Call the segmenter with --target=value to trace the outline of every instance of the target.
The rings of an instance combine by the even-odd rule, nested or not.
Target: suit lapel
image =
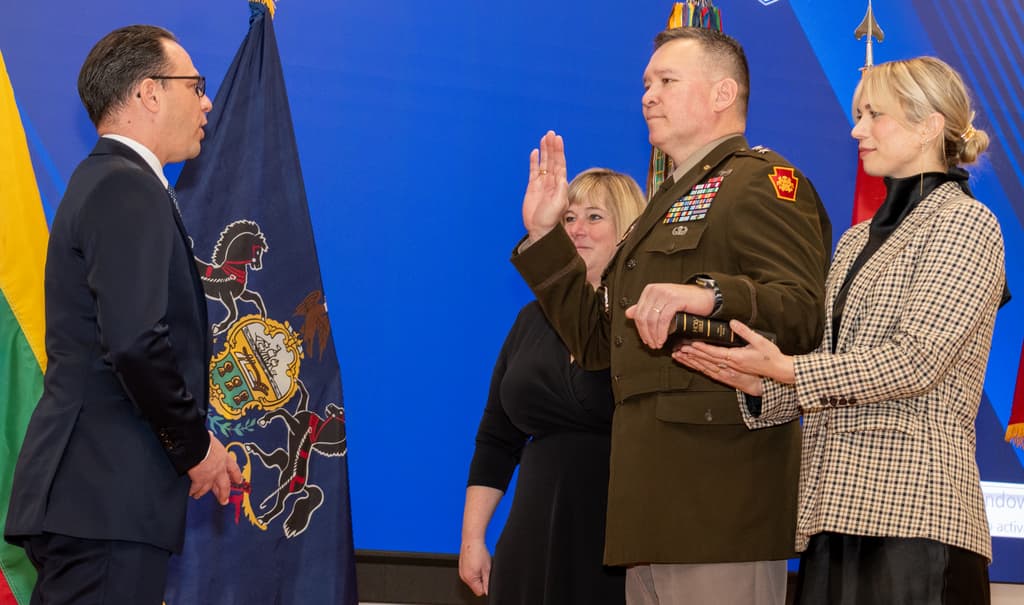
[[[171,198],[169,193],[165,193],[165,203],[169,205],[180,237],[190,258],[190,273],[194,286],[194,295],[196,299],[201,321],[204,331],[204,340],[207,344],[207,358],[210,357],[210,348],[208,335],[209,325],[205,294],[193,259],[188,234],[177,208]],[[163,184],[155,174],[149,164],[137,153],[132,149],[119,141],[104,137],[100,137],[90,155],[113,155],[126,159],[154,178],[163,189]]]
[[[889,267],[923,226],[931,220],[931,216],[949,200],[963,194],[956,183],[948,182],[935,189],[913,210],[860,269],[850,286],[843,312],[843,317],[858,317],[866,295],[884,270]],[[833,270],[839,270],[827,296],[831,306],[849,268],[865,245],[868,237],[868,229],[865,228],[862,235],[848,247],[843,259],[835,258]],[[847,340],[850,327],[850,321],[843,321],[837,339],[837,350]]]
[[[675,201],[686,194],[696,185],[707,178],[710,173],[736,152],[747,148],[747,140],[740,135],[728,139],[717,146],[677,181],[663,186],[650,202],[639,219],[636,226],[627,238],[619,252],[625,259],[656,225],[661,222]]]

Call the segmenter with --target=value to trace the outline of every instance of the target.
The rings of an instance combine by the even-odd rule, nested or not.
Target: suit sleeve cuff
[[[161,444],[178,474],[183,475],[189,470],[204,460],[210,451],[210,435],[205,426],[205,422],[201,420],[197,422],[186,425],[160,427],[156,432]]]

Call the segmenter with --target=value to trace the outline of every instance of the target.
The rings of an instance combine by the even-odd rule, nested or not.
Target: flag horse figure
[[[213,252],[212,263],[209,264],[197,258],[195,260],[206,297],[221,302],[229,315],[222,321],[213,325],[213,334],[217,335],[225,331],[239,316],[237,305],[239,299],[255,304],[261,316],[266,318],[267,310],[259,293],[247,288],[248,269],[255,271],[262,269],[262,256],[268,249],[266,239],[258,223],[248,220],[239,220],[229,224],[221,233]]]
[[[276,419],[282,420],[288,429],[288,449],[278,448],[268,454],[255,443],[245,443],[246,451],[254,455],[267,468],[277,468],[279,473],[278,488],[264,499],[260,505],[261,509],[273,500],[273,507],[259,515],[258,522],[265,526],[284,511],[288,497],[298,495],[284,524],[284,534],[290,538],[303,532],[308,526],[312,514],[323,503],[324,495],[320,487],[308,482],[310,457],[314,452],[327,457],[344,456],[347,452],[343,409],[332,403],[328,403],[325,408],[325,419],[308,409],[309,393],[302,381],[298,380],[300,400],[294,414],[282,407],[264,415],[257,423],[263,428]]]

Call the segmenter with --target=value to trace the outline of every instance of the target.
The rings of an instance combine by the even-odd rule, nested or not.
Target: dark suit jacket
[[[649,283],[688,283],[701,274],[711,275],[721,287],[724,302],[716,317],[740,319],[756,328],[774,332],[783,351],[797,354],[813,349],[822,338],[823,288],[831,239],[831,225],[813,186],[781,156],[767,150],[751,149],[739,135],[720,144],[677,181],[658,191],[614,256],[602,280],[608,294],[608,308],[586,281],[586,268],[563,229],[557,229],[512,258],[555,327],[581,364],[590,369],[610,366],[617,405],[613,419],[611,465],[605,563],[617,565],[643,563],[710,563],[780,559],[794,556],[797,481],[800,457],[799,426],[795,421],[761,432],[747,430],[739,413],[735,391],[673,361],[668,350],[652,351],[640,341],[636,328],[624,314]],[[705,217],[687,221],[665,222],[676,201],[690,194],[698,196],[708,188],[717,190]]]
[[[182,548],[189,479],[185,472],[204,458],[210,441],[205,426],[208,379],[209,342],[205,303],[186,234],[164,186],[140,156],[120,142],[102,138],[72,176],[53,223],[49,241],[45,277],[47,367],[43,394],[31,419],[17,463],[4,537],[13,542],[44,531],[83,538],[138,541],[175,552]]]

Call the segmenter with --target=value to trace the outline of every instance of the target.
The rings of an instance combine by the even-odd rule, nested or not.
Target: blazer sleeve
[[[772,187],[770,168],[779,165],[761,160],[745,184],[743,192],[729,199],[727,224],[733,225],[729,232],[730,253],[737,259],[739,273],[706,272],[718,283],[723,295],[723,304],[714,317],[724,319],[737,319],[755,328],[773,332],[782,351],[788,354],[806,353],[815,349],[822,338],[824,319],[824,285],[831,244],[831,224],[815,189],[802,173],[794,172],[798,182],[794,201],[781,200]],[[696,276],[686,279],[690,283]]]
[[[797,402],[795,386],[783,384],[767,378],[762,378],[763,394],[760,400],[760,410],[756,415],[751,411],[747,396],[741,391],[737,391],[742,419],[748,428],[753,429],[765,428],[787,423],[798,418],[802,414]]]
[[[168,298],[185,294],[169,292],[168,274],[184,269],[171,266],[172,251],[178,234],[169,199],[157,180],[136,167],[117,169],[100,181],[82,206],[77,217],[82,252],[87,269],[87,283],[95,299],[99,334],[105,361],[111,365],[128,395],[155,431],[173,438],[160,440],[176,443],[175,447],[166,450],[177,471],[183,473],[203,459],[209,443],[202,406],[187,388],[167,321]]]
[[[523,318],[522,311],[506,338],[495,365],[491,379],[488,397],[476,436],[476,446],[470,467],[468,485],[479,485],[496,488],[502,491],[506,490],[529,436],[514,426],[504,409],[501,398],[501,385],[507,366],[510,352],[519,346],[519,340],[516,336]]]
[[[947,375],[965,343],[995,313],[1005,280],[1003,240],[997,220],[987,208],[975,200],[964,198],[937,211],[921,241],[922,247],[916,258],[912,278],[905,288],[897,287],[880,295],[900,299],[903,310],[891,335],[878,346],[858,347],[840,354],[818,353],[794,357],[798,404],[806,412],[824,408],[858,405],[915,397],[927,392]]]

